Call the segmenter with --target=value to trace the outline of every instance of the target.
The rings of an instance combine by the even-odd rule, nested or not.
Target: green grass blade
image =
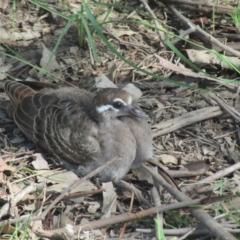
[[[187,84],[162,77],[145,70],[137,66],[123,57],[112,45],[107,39],[103,33],[102,32],[99,25],[96,21],[90,10],[87,5],[88,4],[83,3],[83,6],[93,26],[98,34],[109,48],[112,52],[116,54],[119,58],[132,67],[139,71],[151,76],[160,80],[169,82],[173,83],[177,85],[184,86],[192,89],[199,90],[206,92],[206,90],[205,89],[201,89],[193,86],[190,86]]]

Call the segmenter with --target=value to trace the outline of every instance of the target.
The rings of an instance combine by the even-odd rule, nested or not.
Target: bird
[[[149,118],[133,100],[130,94],[124,90],[113,88],[106,88],[96,93],[92,93],[83,89],[68,87],[61,87],[57,89],[47,88],[38,92],[30,87],[16,81],[6,80],[4,89],[10,100],[7,109],[9,116],[13,118],[16,124],[26,137],[47,153],[60,160],[65,168],[74,172],[80,176],[84,176],[117,156],[119,159],[105,168],[96,176],[103,181],[118,181],[124,177],[130,169],[138,167],[142,162],[147,160],[152,157],[152,142],[151,129],[148,123]]]

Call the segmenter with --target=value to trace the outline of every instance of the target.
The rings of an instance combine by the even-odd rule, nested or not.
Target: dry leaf
[[[46,171],[42,170],[37,171],[42,174],[37,176],[39,182],[45,181],[48,183],[52,183],[53,185],[47,188],[47,192],[52,191],[56,192],[60,192],[64,189],[66,188],[74,182],[79,179],[77,175],[71,171],[62,171],[60,172],[56,170],[51,170]],[[70,193],[73,193],[83,191],[89,191],[97,189],[98,188],[89,181],[90,180],[86,180],[80,184],[75,188],[71,189]]]
[[[149,173],[144,169],[142,169],[144,168],[140,166],[139,168],[133,169],[132,170],[132,171],[137,177],[140,181],[147,181],[147,182],[152,184],[153,183],[153,179],[151,174]]]
[[[7,224],[1,227],[1,235],[4,234],[8,234],[12,235],[16,230],[15,228],[8,223]]]
[[[100,207],[100,203],[99,202],[94,201],[92,202],[87,203],[89,204],[88,211],[88,212],[92,214],[97,212],[97,211]]]
[[[133,100],[135,100],[139,99],[142,95],[143,94],[141,90],[132,84],[130,83],[126,85],[123,89],[124,90],[131,94],[133,98]]]
[[[105,214],[102,217],[102,219],[107,218],[111,216],[111,213],[115,213],[116,211],[116,202],[117,196],[114,188],[112,182],[106,182],[108,183],[103,183],[103,188],[106,190],[103,193],[103,203],[102,212]]]
[[[117,86],[111,81],[107,78],[105,74],[99,74],[99,77],[96,78],[96,84],[97,88],[117,88]]]
[[[161,153],[160,158],[163,164],[167,164],[171,163],[177,165],[178,163],[178,162],[177,158],[171,155],[166,154],[162,154]]]
[[[32,164],[36,170],[40,170],[49,169],[49,167],[48,163],[42,156],[42,154],[38,153],[32,155],[36,157],[36,160],[32,161]]]
[[[44,69],[48,71],[53,71],[62,69],[61,68],[61,67],[57,60],[56,61],[56,57],[52,54],[52,52],[46,48],[44,44],[42,44],[43,48],[42,58],[41,58],[40,62],[40,66]],[[49,63],[49,59],[51,58],[51,60]]]
[[[69,217],[66,213],[62,212],[60,215],[60,219],[58,220],[60,220],[59,227],[65,227],[67,224],[74,225],[74,223]]]
[[[12,167],[8,165],[7,166],[7,161],[4,161],[1,157],[0,159],[0,172],[7,171],[7,170],[10,171],[15,172],[16,171],[16,167]]]
[[[6,6],[8,6],[10,1],[8,0],[1,0],[0,3],[0,9],[4,9],[8,7]]]

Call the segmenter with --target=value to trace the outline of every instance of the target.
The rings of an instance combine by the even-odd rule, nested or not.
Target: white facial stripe
[[[97,112],[100,113],[101,113],[110,109],[114,110],[116,112],[120,111],[119,110],[114,108],[112,105],[103,105],[101,106],[96,108]]]
[[[123,103],[123,105],[127,105],[123,100],[119,98],[115,98],[114,101],[114,102],[118,101]]]

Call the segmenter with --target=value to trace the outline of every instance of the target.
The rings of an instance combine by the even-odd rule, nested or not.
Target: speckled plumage
[[[152,140],[150,128],[146,120],[142,119],[146,116],[139,107],[131,105],[131,97],[127,92],[117,89],[105,89],[97,94],[91,93],[82,89],[64,87],[57,89],[45,89],[41,92],[37,92],[25,85],[12,81],[5,82],[5,90],[11,101],[8,110],[9,114],[13,117],[17,125],[26,136],[42,149],[62,161],[66,168],[75,172],[81,176],[85,175],[118,155],[121,159],[104,169],[98,176],[103,180],[110,180],[117,181],[123,177],[132,167],[137,167],[141,162],[146,160],[152,156]],[[113,106],[117,98],[125,104],[119,109],[115,109]],[[97,107],[104,105],[112,107],[102,112],[97,112]]]

